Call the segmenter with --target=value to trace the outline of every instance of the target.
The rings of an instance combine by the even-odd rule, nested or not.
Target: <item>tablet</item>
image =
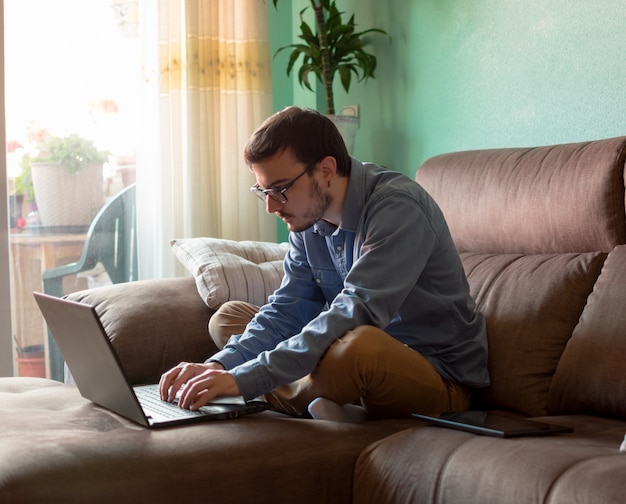
[[[412,414],[414,418],[426,421],[434,425],[461,430],[477,434],[503,438],[526,436],[542,436],[573,432],[572,428],[524,418],[510,417],[490,412],[475,410],[460,412],[444,413],[439,416],[432,416],[420,414]]]

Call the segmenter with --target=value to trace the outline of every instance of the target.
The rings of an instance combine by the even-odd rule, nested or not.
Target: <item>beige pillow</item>
[[[210,308],[215,309],[225,302],[232,300],[246,301],[260,306],[266,303],[268,298],[280,285],[284,273],[282,263],[288,249],[288,244],[252,241],[236,241],[212,238],[171,239],[170,244],[176,257],[195,278],[198,291],[202,299]]]

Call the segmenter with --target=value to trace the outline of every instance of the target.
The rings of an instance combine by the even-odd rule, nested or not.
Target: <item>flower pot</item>
[[[18,376],[25,377],[46,377],[46,372],[45,353],[42,345],[36,345],[23,350],[18,350],[16,361],[18,365]]]
[[[101,163],[89,164],[75,174],[71,174],[63,165],[56,163],[36,163],[31,166],[35,198],[42,226],[47,227],[77,227],[89,225],[102,205],[103,195],[103,176]]]
[[[136,165],[122,165],[117,168],[117,172],[120,176],[123,186],[126,187],[136,182]]]
[[[11,229],[24,227],[24,220],[22,214],[22,210],[24,197],[23,195],[10,195],[9,198],[10,222],[10,227]]]
[[[356,132],[358,128],[358,117],[349,115],[326,115],[335,125],[339,131],[343,139],[349,154],[353,155]]]

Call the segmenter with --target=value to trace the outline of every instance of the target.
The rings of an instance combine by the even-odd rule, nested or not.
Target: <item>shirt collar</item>
[[[329,222],[324,220],[320,220],[314,224],[314,232],[324,237],[333,235],[334,233],[338,231],[338,227],[333,224]]]
[[[340,229],[352,232],[356,231],[364,203],[365,174],[364,165],[358,160],[351,158],[351,168],[345,200],[340,225],[338,227],[326,221],[321,220],[314,224],[314,231],[323,236],[329,236],[335,233]]]
[[[365,169],[363,163],[351,157],[351,168],[345,200],[340,224],[339,228],[352,232],[356,232],[365,202]]]

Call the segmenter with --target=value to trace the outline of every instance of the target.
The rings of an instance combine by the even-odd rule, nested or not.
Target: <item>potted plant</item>
[[[23,172],[14,178],[12,182],[10,181],[9,205],[10,219],[10,226],[11,230],[24,228],[25,220],[23,217],[23,209],[25,202],[29,200],[28,192],[30,187],[32,192],[32,184],[30,181],[30,170],[27,174]]]
[[[24,377],[24,376],[33,377],[40,377],[45,378],[46,376],[45,349],[43,344],[31,345],[27,346],[21,345],[17,338],[15,338],[16,357],[16,361],[18,365],[18,375]]]
[[[274,56],[283,50],[291,49],[287,67],[287,73],[289,77],[297,62],[302,60],[297,74],[300,85],[312,91],[310,78],[311,74],[317,77],[323,86],[325,98],[326,114],[333,119],[349,144],[350,138],[346,139],[346,135],[351,135],[343,128],[346,121],[353,123],[354,131],[357,125],[357,118],[348,116],[336,116],[335,111],[333,84],[336,75],[338,74],[344,91],[349,92],[353,76],[360,82],[374,77],[377,61],[376,57],[364,49],[367,44],[364,36],[369,33],[380,33],[390,38],[383,29],[373,28],[357,32],[354,13],[347,22],[342,19],[342,13],[338,10],[335,0],[310,0],[315,20],[315,31],[303,18],[308,6],[300,12],[300,42],[279,48]],[[275,9],[279,0],[273,0]]]
[[[83,138],[75,133],[65,137],[49,136],[38,144],[35,155],[25,154],[22,160],[22,180],[28,183],[28,172],[32,181],[32,189],[42,225],[46,227],[61,227],[65,230],[74,227],[84,227],[88,226],[102,204],[103,186],[103,163],[108,160],[109,153],[96,148],[93,141]]]

